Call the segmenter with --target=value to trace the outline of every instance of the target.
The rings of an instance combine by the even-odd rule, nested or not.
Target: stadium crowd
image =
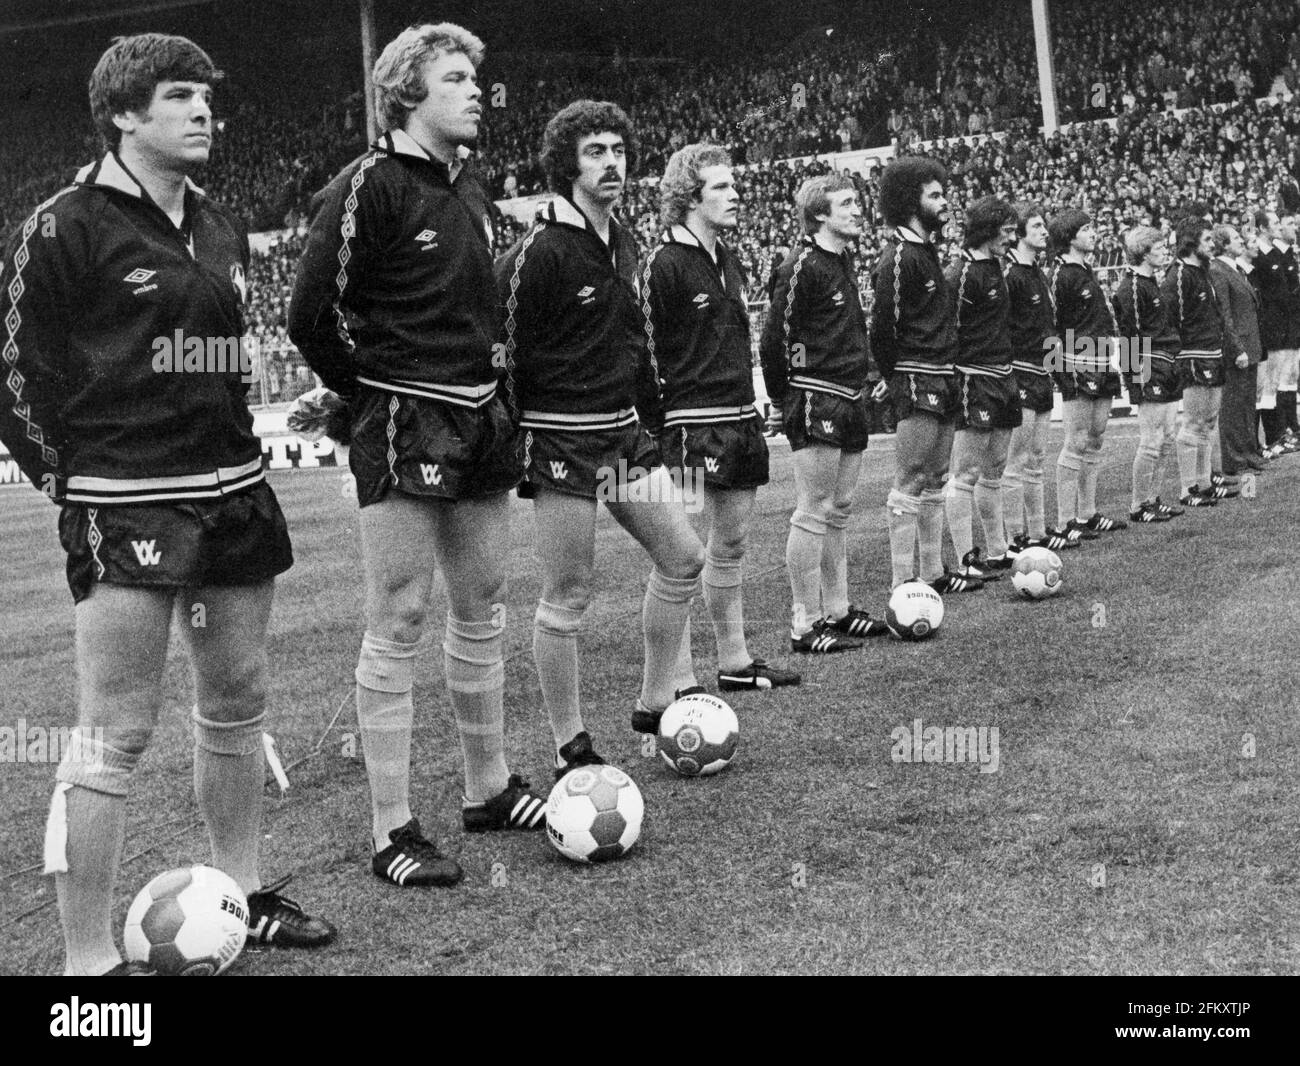
[[[829,168],[809,155],[888,144],[941,159],[953,175],[954,255],[962,206],[985,194],[1084,207],[1098,220],[1098,265],[1122,264],[1121,233],[1132,225],[1148,223],[1167,229],[1176,213],[1193,204],[1216,221],[1239,223],[1263,203],[1300,204],[1300,107],[1289,96],[1255,102],[1278,85],[1300,89],[1300,12],[1285,0],[1231,0],[1211,6],[1192,0],[1164,0],[1136,10],[1121,0],[1052,5],[1060,120],[1107,119],[1066,128],[1044,140],[1036,134],[1038,103],[1032,25],[1024,19],[995,22],[971,12],[936,28],[918,10],[837,28],[813,27],[772,56],[738,48],[712,64],[490,53],[480,78],[489,112],[477,164],[495,197],[541,192],[538,132],[555,109],[580,96],[623,102],[638,129],[640,184],[631,187],[622,211],[644,248],[659,232],[655,176],[673,150],[695,140],[725,145],[743,171],[744,210],[733,241],[755,299],[762,299],[771,270],[800,232],[791,202],[800,182]],[[235,69],[217,159],[203,182],[210,195],[241,213],[252,231],[300,226],[311,194],[364,146],[359,93],[322,105],[318,87],[308,81],[287,86]],[[0,222],[6,230],[96,151],[89,130],[34,120],[36,104],[11,111],[1,130],[9,147],[0,163]],[[265,370],[262,391],[269,403],[297,392],[300,363],[288,342],[284,312],[302,238],[279,240],[253,264],[250,327]],[[871,224],[857,252],[861,292],[869,300],[868,276],[882,239],[875,211],[878,170],[854,176]],[[503,253],[522,231],[517,221],[498,218],[496,250]],[[61,96],[56,87],[46,94],[45,108]]]

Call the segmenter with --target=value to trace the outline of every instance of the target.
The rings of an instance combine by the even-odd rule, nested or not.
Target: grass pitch
[[[604,514],[598,536],[599,592],[581,643],[584,710],[599,751],[635,776],[648,808],[640,844],[624,861],[588,868],[567,863],[537,834],[464,835],[459,830],[460,756],[435,643],[418,668],[412,805],[428,831],[466,867],[466,882],[455,890],[403,890],[377,882],[368,869],[369,808],[350,692],[362,621],[355,511],[336,469],[271,474],[291,526],[298,563],[279,583],[271,633],[272,727],[293,783],[283,798],[268,779],[263,874],[294,873],[288,893],[341,926],[338,944],[318,954],[245,951],[232,973],[1234,973],[1300,972],[1300,925],[1296,905],[1300,796],[1296,679],[1300,459],[1283,459],[1257,480],[1258,497],[1115,534],[1065,555],[1065,593],[1049,602],[1016,602],[1005,579],[976,594],[947,597],[942,633],[922,645],[875,639],[862,652],[819,659],[788,654],[784,545],[793,492],[788,449],[774,447],[772,485],[761,491],[746,572],[750,649],[803,671],[800,688],[734,696],[743,736],[736,763],[714,779],[682,780],[643,753],[627,722],[640,679],[639,608],[649,562]],[[50,506],[34,491],[0,492],[0,725],[71,725],[75,717],[72,615]],[[179,650],[172,650],[163,720],[135,781],[114,921],[119,930],[132,894],[159,870],[208,859],[206,838],[192,797],[188,677]],[[58,972],[62,951],[51,881],[38,872],[53,770],[50,765],[0,764],[1,970],[28,975]],[[531,617],[537,596],[530,505],[515,502],[507,648],[508,752],[512,767],[549,788],[551,743],[531,658]],[[880,614],[889,578],[883,504],[892,470],[891,438],[872,442],[849,536],[853,599]],[[891,732],[920,718],[925,725],[999,728],[999,768],[893,761]],[[1107,514],[1125,513],[1136,427],[1116,422],[1110,432],[1099,498]],[[714,688],[713,635],[698,604],[694,625],[698,674]]]

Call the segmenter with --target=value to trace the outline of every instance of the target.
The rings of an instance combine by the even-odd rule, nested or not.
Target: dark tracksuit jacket
[[[1004,377],[1011,374],[1011,344],[1008,326],[1009,294],[1001,263],[995,257],[978,258],[967,248],[958,262],[951,265],[946,274],[953,296],[953,308],[958,330],[958,347],[954,362],[963,372]]]
[[[779,269],[775,291],[760,344],[760,356],[766,389],[774,402],[783,404],[790,388],[857,399],[872,370],[867,328],[857,289],[856,275],[850,254],[829,252],[808,237],[786,257]]]
[[[348,399],[363,385],[470,407],[481,407],[492,399],[503,360],[499,348],[500,312],[492,271],[490,200],[466,164],[452,180],[447,165],[431,156],[403,130],[385,132],[366,152],[337,175],[312,201],[309,241],[299,268],[289,310],[289,336],[326,386]]]
[[[958,343],[956,320],[952,310],[952,294],[933,243],[923,239],[907,227],[897,227],[883,248],[875,272],[871,341],[876,365],[885,377],[895,372],[910,373],[917,372],[951,374]]]
[[[74,183],[38,206],[10,236],[0,263],[0,436],[23,472],[54,500],[95,505],[168,502],[220,497],[263,481],[261,450],[246,401],[248,364],[239,353],[250,248],[241,222],[190,184],[186,191],[184,230],[178,229],[113,152],[79,172]]]
[[[1045,363],[1047,351],[1043,341],[1054,335],[1054,314],[1047,279],[1036,263],[1022,261],[1014,250],[1008,256],[1005,276],[1009,299],[1008,327],[1011,349],[1011,360],[1014,368],[1029,373],[1046,374]]]
[[[1093,373],[1105,373],[1110,369],[1108,339],[1118,335],[1118,327],[1108,297],[1091,269],[1082,264],[1061,260],[1053,270],[1051,284],[1055,313],[1056,335],[1062,346],[1065,369]],[[1091,355],[1079,348],[1084,341],[1092,344]]]
[[[656,371],[648,354],[639,287],[637,249],[633,236],[615,220],[610,222],[610,242],[607,246],[572,201],[559,196],[547,206],[535,227],[496,263],[496,280],[499,298],[506,310],[504,334],[508,399],[522,428],[591,431],[629,425],[639,418],[650,433],[659,433],[663,423]]]
[[[1179,334],[1181,345],[1179,359],[1204,359],[1223,358],[1223,324],[1213,286],[1207,269],[1186,264],[1182,259],[1177,259],[1168,269],[1161,285],[1161,293],[1168,305],[1173,323]]]
[[[657,368],[666,429],[677,425],[733,422],[755,417],[750,329],[742,269],[734,254],[719,240],[716,262],[688,229],[676,225],[667,231],[647,258],[641,277],[642,308],[648,354]]]

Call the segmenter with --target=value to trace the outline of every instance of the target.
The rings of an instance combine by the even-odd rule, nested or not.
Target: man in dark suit
[[[1261,365],[1258,370],[1256,400],[1257,418],[1264,431],[1264,458],[1275,458],[1285,451],[1281,438],[1285,427],[1277,412],[1278,373],[1290,355],[1288,342],[1290,303],[1287,260],[1275,241],[1279,216],[1272,210],[1259,210],[1254,217],[1256,236],[1251,243],[1255,254],[1250,280],[1259,297],[1259,326],[1262,349]]]
[[[1213,231],[1215,257],[1210,264],[1210,276],[1224,324],[1224,382],[1220,412],[1219,437],[1215,450],[1216,466],[1229,479],[1238,478],[1243,472],[1263,470],[1263,464],[1255,458],[1254,418],[1257,370],[1261,353],[1257,294],[1246,275],[1256,251],[1254,241],[1247,245],[1234,227],[1219,225]]]

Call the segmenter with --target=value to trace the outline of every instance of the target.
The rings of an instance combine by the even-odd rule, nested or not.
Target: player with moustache
[[[647,347],[639,289],[638,254],[633,234],[614,217],[637,147],[626,114],[613,103],[579,100],[562,109],[546,125],[540,160],[555,195],[531,230],[497,262],[496,277],[505,316],[506,381],[511,406],[524,435],[524,482],[519,492],[534,502],[537,559],[543,584],[534,622],[534,659],[555,742],[556,778],[577,767],[601,763],[580,711],[577,637],[595,584],[595,527],[599,501],[654,562],[643,601],[644,666],[641,692],[631,717],[634,730],[655,733],[663,711],[673,702],[678,659],[706,554],[684,510],[682,494],[662,462],[650,434],[662,431],[662,404],[656,370]]]
[[[664,413],[660,447],[665,464],[677,478],[703,492],[695,524],[707,547],[702,578],[704,598],[716,639],[719,688],[724,691],[765,690],[799,683],[799,675],[749,655],[744,631],[742,568],[758,487],[768,482],[768,452],[761,419],[754,406],[749,319],[742,266],[721,237],[737,228],[740,197],[727,150],[701,143],[682,147],[669,160],[659,186],[663,232],[660,242],[647,256],[640,281],[648,354],[658,370]],[[676,684],[683,692],[695,684],[688,628],[678,665]]]
[[[59,764],[45,835],[45,872],[54,875],[68,975],[131,975],[150,972],[144,963],[122,961],[112,934],[114,887],[126,830],[127,800],[134,774],[157,726],[173,616],[179,617],[195,681],[193,788],[212,848],[212,864],[232,877],[247,895],[249,938],[276,947],[320,947],[335,938],[335,928],[279,894],[288,878],[266,886],[260,877],[267,689],[266,635],[276,577],[293,564],[285,520],[266,478],[246,396],[243,313],[250,256],[246,230],[231,212],[209,200],[190,178],[208,162],[213,141],[212,90],[222,76],[204,50],[183,37],[146,34],[117,38],[98,60],[88,85],[93,118],[106,153],[19,224],[0,259],[0,331],[4,332],[0,437],[32,483],[60,507],[59,528],[74,605],[78,726]],[[209,356],[218,340],[232,357],[186,366],[194,339]],[[167,360],[157,342],[185,338]]]
[[[1163,466],[1174,452],[1178,426],[1178,406],[1183,392],[1177,364],[1181,340],[1171,321],[1169,307],[1161,293],[1158,279],[1168,267],[1170,257],[1167,243],[1160,231],[1150,226],[1138,226],[1125,235],[1125,251],[1129,261],[1118,284],[1114,300],[1116,319],[1130,352],[1139,354],[1136,363],[1131,357],[1124,376],[1130,402],[1138,408],[1140,438],[1133,463],[1130,520],[1139,524],[1162,523],[1185,513],[1182,507],[1164,504],[1156,491]]]
[[[1106,430],[1113,399],[1120,395],[1120,378],[1110,360],[1118,329],[1110,299],[1089,265],[1097,237],[1089,215],[1077,208],[1067,208],[1049,220],[1049,235],[1059,257],[1050,279],[1058,344],[1056,380],[1062,394],[1065,438],[1057,462],[1058,530],[1091,541],[1103,533],[1127,528],[1126,520],[1102,515],[1096,508],[1096,493]]]
[[[374,68],[382,133],[370,149],[339,173],[314,199],[309,237],[289,308],[289,334],[325,385],[347,403],[341,415],[358,496],[366,623],[356,670],[356,705],[370,790],[374,876],[402,887],[449,886],[461,880],[463,870],[425,835],[410,806],[411,739],[414,720],[413,684],[436,571],[442,569],[450,603],[441,643],[447,688],[465,765],[462,825],[467,832],[544,829],[544,802],[520,775],[510,773],[504,753],[505,558],[509,549],[509,491],[521,478],[519,440],[498,390],[500,316],[492,270],[490,202],[467,161],[483,116],[476,71],[484,54],[481,40],[460,26],[444,23],[408,27],[384,48]]]
[[[1212,227],[1201,218],[1187,217],[1175,223],[1176,260],[1167,271],[1161,284],[1161,293],[1179,337],[1178,369],[1182,392],[1184,418],[1176,443],[1182,493],[1180,503],[1185,507],[1206,507],[1237,492],[1212,470],[1213,442],[1217,429],[1223,382],[1223,323],[1209,269],[1213,251]]]
[[[898,417],[895,441],[895,476],[886,504],[894,587],[918,575],[942,594],[982,589],[982,578],[967,566],[949,571],[942,563],[944,494],[960,401],[954,369],[958,340],[953,294],[934,243],[948,219],[947,172],[936,160],[905,156],[890,163],[882,174],[880,190],[881,213],[891,230],[875,269],[871,342],[876,363],[884,377]]]
[[[1046,359],[1055,327],[1050,292],[1040,261],[1048,246],[1048,233],[1042,205],[1023,201],[1015,204],[1017,242],[1005,260],[1012,371],[1021,407],[1021,424],[1011,431],[1007,461],[1002,480],[1003,514],[1009,542],[1007,552],[1013,559],[1031,545],[1057,551],[1079,544],[1057,529],[1046,529],[1043,478],[1047,434],[1053,405],[1053,385]]]
[[[794,198],[806,235],[780,264],[773,300],[760,345],[762,370],[769,397],[782,412],[783,427],[791,445],[796,497],[786,548],[786,562],[792,593],[791,648],[798,654],[828,654],[861,648],[861,638],[878,636],[887,631],[886,623],[849,603],[847,568],[847,525],[868,436],[869,413],[866,391],[873,376],[868,337],[849,246],[862,234],[862,208],[854,183],[845,175],[831,174],[805,180]]]
[[[966,213],[962,257],[946,270],[958,331],[958,348],[955,359],[955,383],[960,399],[950,465],[951,477],[947,490],[946,511],[952,544],[963,571],[992,581],[1013,564],[1006,540],[1002,502],[1002,481],[1011,435],[1023,420],[1019,394],[1011,363],[1012,348],[1009,327],[1009,291],[1000,259],[1016,236],[1017,217],[1013,207],[991,195],[973,202]],[[973,544],[975,509],[983,529],[987,555]]]

